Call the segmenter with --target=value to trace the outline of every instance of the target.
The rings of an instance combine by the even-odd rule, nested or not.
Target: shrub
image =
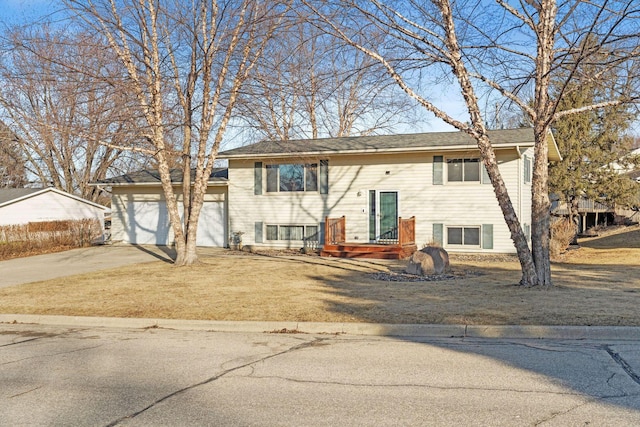
[[[101,239],[102,227],[98,220],[94,219],[36,222],[20,225],[0,226],[0,259],[6,259],[76,248],[89,246],[96,241]]]
[[[569,246],[574,239],[577,229],[576,225],[568,219],[561,219],[551,225],[551,238],[549,246],[550,254],[551,259],[558,258]]]

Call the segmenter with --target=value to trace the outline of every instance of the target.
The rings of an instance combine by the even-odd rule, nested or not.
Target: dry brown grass
[[[254,255],[227,255],[204,258],[202,265],[187,269],[156,262],[56,280],[0,289],[0,312],[9,313],[194,319],[347,322],[572,325],[640,325],[640,227],[625,228],[621,233],[581,241],[582,248],[566,253],[562,262],[553,264],[554,287],[548,290],[515,286],[520,279],[518,262],[512,257],[451,257],[455,279],[431,282],[398,282],[374,280],[371,273],[377,271],[401,271],[401,264],[328,259],[311,256],[277,257]]]

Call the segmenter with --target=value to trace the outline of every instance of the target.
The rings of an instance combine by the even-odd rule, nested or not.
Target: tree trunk
[[[532,182],[532,232],[531,239],[533,255],[533,261],[535,265],[537,281],[530,284],[541,286],[552,286],[550,266],[550,254],[549,250],[550,236],[550,202],[548,194],[548,167],[547,163],[548,155],[548,148],[546,140],[548,130],[546,126],[538,125],[534,127],[535,137],[534,164]]]
[[[521,267],[522,274],[520,285],[527,286],[531,286],[537,284],[537,279],[534,261],[525,236],[501,175],[498,168],[497,160],[488,136],[484,135],[477,139],[483,162],[491,181],[499,205],[503,214],[506,223],[510,231],[511,238],[515,246]]]
[[[190,240],[185,243],[183,242],[180,243],[181,248],[178,248],[178,244],[176,244],[177,257],[173,265],[179,267],[185,266],[189,266],[197,264],[200,262],[197,253],[195,240]]]
[[[573,196],[570,201],[567,201],[569,223],[573,225],[575,229],[575,233],[573,238],[570,245],[578,245],[578,232],[579,234],[578,224],[576,220],[579,214],[579,207],[578,205],[579,201],[578,197]]]

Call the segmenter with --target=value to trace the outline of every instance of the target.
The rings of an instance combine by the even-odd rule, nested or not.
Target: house
[[[144,170],[100,181],[96,185],[111,187],[112,198],[111,205],[112,210],[111,223],[111,240],[135,244],[171,245],[174,240],[159,173],[155,171]],[[208,182],[208,187],[200,217],[197,233],[197,242],[198,246],[225,247],[228,241],[226,204],[227,198],[227,170],[219,168],[213,171]],[[177,195],[182,196],[180,189],[183,173],[179,170],[171,170],[171,177]],[[179,208],[182,212],[182,204],[179,198]]]
[[[49,188],[22,188],[0,189],[0,226],[26,224],[32,222],[41,222],[70,220],[97,219],[104,229],[104,218],[109,208],[81,198],[72,194],[51,187]]]
[[[640,219],[640,187],[638,186],[635,202],[628,206],[609,204],[605,203],[604,200],[595,200],[584,197],[580,197],[577,201],[577,225],[579,234],[585,233],[590,228],[602,225],[636,222]],[[634,157],[640,159],[640,147],[631,151],[620,160],[611,163],[605,167],[618,174],[627,176],[630,180],[640,184],[640,169],[631,161]],[[569,217],[569,209],[566,203],[559,194],[551,194],[551,211],[554,216],[558,218]]]
[[[515,249],[480,157],[475,140],[462,132],[445,132],[402,135],[371,136],[289,141],[267,141],[222,152],[217,158],[228,160],[228,231],[242,234],[242,244],[258,247],[283,248],[299,248],[312,239],[322,246],[330,246],[340,256],[360,256],[347,253],[361,244],[373,253],[375,244],[383,243],[402,244],[402,235],[412,234],[408,242],[420,247],[430,242],[437,242],[450,252],[480,252],[513,253]],[[490,135],[501,172],[516,212],[522,223],[525,233],[529,235],[531,220],[531,182],[534,135],[531,128],[490,131]],[[553,136],[548,134],[549,160],[555,161],[561,158]],[[351,242],[350,248],[336,248],[332,244]]]
[[[211,175],[198,228],[197,245],[227,247],[232,236],[240,236],[243,244],[259,248],[284,248],[321,247],[326,255],[351,256],[376,256],[375,252],[390,248],[398,256],[430,242],[437,242],[451,252],[514,253],[515,249],[482,163],[475,140],[461,132],[371,136],[289,141],[267,141],[221,152],[217,158],[228,160],[228,169],[216,169]],[[136,244],[171,245],[173,240],[159,174],[153,171],[140,171],[101,181],[98,185],[112,187],[112,240]],[[495,130],[490,133],[500,169],[516,211],[528,235],[531,222],[531,181],[534,138],[532,129]],[[553,136],[548,134],[549,160],[559,160],[560,156]],[[171,172],[180,206],[181,171]]]

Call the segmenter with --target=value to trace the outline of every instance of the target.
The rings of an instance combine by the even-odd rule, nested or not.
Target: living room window
[[[275,241],[279,240],[284,241],[301,241],[305,238],[310,238],[317,237],[318,229],[318,225],[266,225],[266,240],[270,240]]]
[[[456,159],[447,159],[447,178],[448,182],[480,182],[480,160],[477,158],[458,158]]]
[[[267,165],[267,192],[288,192],[311,191],[318,191],[318,163],[311,164],[285,164]]]
[[[453,245],[470,246],[479,247],[480,245],[480,227],[447,227],[447,245]]]

